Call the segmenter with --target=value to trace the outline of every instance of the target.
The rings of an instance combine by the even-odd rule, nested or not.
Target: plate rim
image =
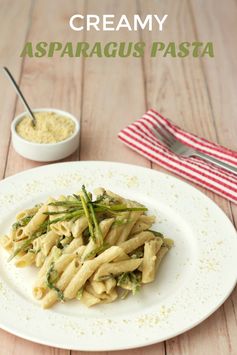
[[[68,349],[80,351],[115,351],[129,349],[138,348],[151,345],[157,343],[165,341],[184,333],[187,331],[192,329],[201,323],[212,315],[223,304],[233,291],[235,287],[237,280],[237,271],[236,273],[235,280],[231,288],[222,300],[203,317],[189,326],[180,330],[168,337],[165,337],[159,340],[154,340],[148,341],[144,339],[142,342],[136,345],[127,346],[103,347],[96,348],[88,346],[88,347],[78,345],[78,346],[67,347],[64,340],[61,344],[55,345],[54,341],[50,342],[41,340],[35,336],[35,337],[22,334],[15,329],[15,330],[7,326],[2,325],[2,321],[0,327],[4,330],[10,333],[27,340],[33,342],[44,345],[68,350]],[[55,166],[64,165],[71,165],[104,164],[110,166],[124,166],[132,168],[137,168],[141,170],[146,170],[155,174],[163,176],[168,176],[172,180],[177,181],[182,185],[189,189],[194,190],[203,198],[207,200],[211,205],[219,210],[228,223],[232,226],[233,230],[237,236],[236,230],[232,222],[228,216],[221,207],[218,206],[211,198],[191,184],[186,181],[182,180],[178,177],[165,172],[158,171],[154,169],[147,167],[134,164],[120,162],[93,160],[87,160],[83,161],[78,161],[62,162],[51,164],[46,164],[28,169],[17,173],[12,175],[5,178],[0,181],[0,185],[4,184],[6,181],[10,181],[14,179],[18,176],[29,174],[33,171],[39,170],[47,168],[53,169]]]

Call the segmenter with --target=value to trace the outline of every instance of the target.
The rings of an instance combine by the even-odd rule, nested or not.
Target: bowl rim
[[[26,115],[28,115],[27,111],[23,112],[19,114],[15,117],[14,118],[11,124],[11,130],[12,136],[14,136],[18,138],[21,142],[30,146],[43,147],[57,147],[71,141],[72,140],[77,136],[80,131],[80,123],[75,116],[68,112],[60,109],[54,108],[36,108],[31,110],[33,113],[42,112],[53,112],[61,114],[63,116],[67,117],[72,120],[75,124],[75,130],[72,135],[67,138],[64,140],[54,143],[40,143],[29,141],[25,139],[18,134],[16,130],[16,126],[22,118]]]

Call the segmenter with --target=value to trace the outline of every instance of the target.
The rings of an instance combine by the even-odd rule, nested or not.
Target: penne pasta
[[[105,293],[106,291],[105,284],[103,282],[99,281],[92,281],[94,280],[90,281],[90,284],[95,292],[100,295],[101,294]]]
[[[72,221],[62,221],[64,222],[59,222],[52,224],[52,228],[51,226],[52,231],[53,231],[60,236],[67,236],[65,237],[71,236]]]
[[[116,223],[105,238],[106,242],[110,245],[116,245],[118,240],[124,229],[125,224],[123,222],[124,220],[126,224],[127,223],[129,216],[129,212],[126,212],[122,213],[116,218],[115,223]]]
[[[144,249],[144,255],[142,269],[142,283],[148,283],[154,281],[156,272],[156,262],[157,258],[156,255],[157,253],[160,249],[163,243],[163,241],[160,237],[159,239],[151,240],[147,242],[145,242]]]
[[[19,267],[25,267],[33,264],[35,260],[35,254],[30,252],[28,252],[28,253],[17,259],[17,261],[15,263],[16,266]]]
[[[88,226],[88,222],[87,218],[83,216],[76,220],[73,224],[71,229],[73,237],[76,238],[80,237],[84,231]]]
[[[14,240],[19,241],[27,238],[27,236],[24,232],[24,228],[22,227],[21,227],[17,229],[14,234]]]
[[[82,303],[88,307],[90,307],[95,305],[102,302],[101,301],[101,300],[88,292],[87,290],[84,290],[82,295],[81,299],[80,299]]]
[[[46,256],[47,256],[54,245],[56,245],[59,239],[58,235],[53,231],[49,231],[45,237],[44,238],[41,244],[41,250],[43,255]],[[42,238],[41,239],[42,241]]]
[[[39,268],[40,267],[42,266],[46,257],[45,256],[40,250],[39,253],[38,251],[35,257],[35,266]]]
[[[153,233],[148,231],[145,231],[135,235],[130,239],[120,244],[120,248],[123,249],[124,252],[128,254],[132,252],[134,250],[143,245],[145,242],[155,238],[154,234]]]
[[[108,295],[110,293],[113,288],[115,288],[117,283],[115,278],[111,277],[109,278],[108,279],[104,281],[105,287],[105,291]]]
[[[98,256],[92,260],[85,261],[84,263],[78,272],[71,281],[67,287],[65,291],[65,297],[69,299],[75,298],[76,295],[78,291],[86,282],[101,264],[111,261],[121,253],[121,249],[119,247],[113,246],[108,249]]]
[[[90,259],[94,257],[93,252],[97,247],[97,245],[96,243],[92,238],[87,245],[85,250],[82,256],[82,259]],[[114,221],[114,218],[109,218],[111,219],[106,219],[100,222],[99,227],[101,231],[104,240],[108,233]]]
[[[68,196],[62,195],[57,198],[49,197],[46,202],[21,211],[19,211],[8,235],[3,235],[0,239],[0,244],[10,255],[9,260],[14,259],[16,267],[30,267],[39,269],[33,287],[33,295],[41,304],[44,309],[52,307],[55,303],[63,301],[65,303],[75,299],[88,307],[113,302],[119,297],[123,299],[129,293],[136,294],[142,285],[154,281],[161,262],[173,245],[173,241],[158,232],[149,230],[155,221],[155,217],[146,214],[147,208],[138,202],[130,200],[103,188],[95,190],[96,198],[83,186],[80,192]]]
[[[132,259],[128,260],[110,263],[106,263],[101,266],[100,267],[94,275],[93,280],[99,281],[104,277],[108,275],[111,275],[116,276],[122,273],[126,272],[130,272],[136,270],[141,264],[143,260],[144,259]]]
[[[101,302],[102,303],[109,303],[113,302],[118,298],[118,294],[115,288],[113,288],[106,296]]]
[[[119,245],[127,239],[130,233],[136,222],[140,216],[142,212],[131,212],[128,217],[129,221],[127,224],[125,224],[124,228],[117,241],[118,246]]]
[[[70,244],[66,245],[63,252],[69,254],[73,253],[74,252],[81,246],[82,246],[83,240],[82,242],[82,238],[76,238],[72,240]]]
[[[148,230],[152,225],[155,221],[155,216],[149,216],[142,214],[138,219],[134,225],[131,231],[131,235],[139,233],[145,230]]]
[[[34,208],[27,209],[18,213],[16,216],[16,220],[18,221],[23,219],[24,218],[31,216],[34,216],[36,214],[39,209],[39,207],[32,207]]]
[[[76,259],[71,261],[69,265],[68,265],[56,284],[57,288],[63,291],[69,283],[80,267],[81,265],[79,260]],[[41,303],[43,308],[48,308],[52,306],[58,299],[58,295],[56,291],[54,290],[49,290],[48,292],[43,298]]]
[[[162,260],[167,253],[169,249],[167,248],[169,247],[162,246],[157,254],[156,265],[156,269],[157,271],[159,267]]]
[[[23,230],[23,234],[27,236],[31,236],[34,232],[36,232],[40,225],[47,219],[47,215],[44,213],[48,211],[48,205],[46,204],[44,204],[37,212],[27,225],[25,226]]]

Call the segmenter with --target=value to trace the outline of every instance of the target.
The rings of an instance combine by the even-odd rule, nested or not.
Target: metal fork
[[[155,136],[163,143],[174,153],[181,156],[186,157],[198,157],[226,170],[231,172],[235,174],[237,174],[237,167],[232,166],[217,159],[207,155],[192,148],[179,141],[167,130],[161,125],[157,122],[156,121],[157,127],[157,129],[153,129],[152,131]]]

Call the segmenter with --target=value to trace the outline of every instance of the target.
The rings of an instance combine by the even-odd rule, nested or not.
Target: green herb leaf
[[[164,235],[162,233],[152,230],[148,230],[148,231],[153,233],[156,237],[164,238]]]
[[[54,268],[54,263],[53,261],[50,265],[50,267],[46,275],[46,281],[47,287],[51,289],[56,291],[57,295],[59,300],[64,301],[64,295],[62,291],[57,287],[56,287],[55,283],[58,281],[59,277],[58,273]]]
[[[8,259],[8,262],[10,262],[19,252],[24,251],[31,245],[34,239],[38,238],[38,236],[34,236],[36,235],[33,236],[28,239],[18,248],[13,252]]]
[[[104,275],[99,277],[98,280],[99,281],[105,281],[114,277],[113,276],[112,274],[108,275]]]
[[[132,286],[132,292],[134,296],[140,289],[141,285],[141,279],[140,281],[139,276],[136,276],[134,272],[130,272],[129,274]]]
[[[117,277],[117,286],[123,287],[122,286],[130,281],[129,277],[129,273],[127,272],[123,272],[122,274]]]
[[[33,217],[33,215],[29,215],[31,216],[27,216],[19,220],[12,225],[12,229],[17,230],[19,228],[27,225]]]
[[[44,221],[44,223],[40,225],[39,229],[30,237],[18,248],[13,252],[8,259],[8,261],[10,261],[18,254],[22,251],[26,251],[28,247],[32,244],[32,242],[43,234],[45,234],[47,231],[48,225],[47,221],[46,224]]]
[[[110,247],[111,246],[107,243],[105,243],[101,246],[99,246],[93,249],[92,251],[85,255],[84,260],[86,260],[90,258],[94,257],[98,254],[100,254]]]

